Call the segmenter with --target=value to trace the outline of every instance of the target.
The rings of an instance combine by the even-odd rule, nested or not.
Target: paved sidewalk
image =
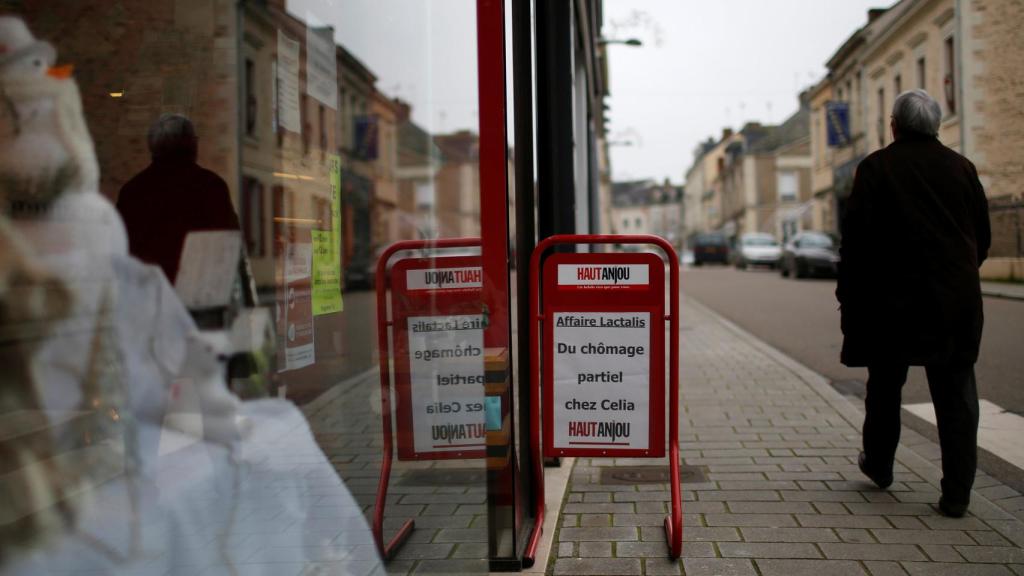
[[[669,498],[668,483],[617,485],[601,483],[602,468],[665,464],[649,460],[577,458],[564,502],[548,573],[601,575],[648,574],[797,576],[993,574],[1024,575],[1024,525],[1019,518],[1024,507],[1020,494],[980,473],[969,515],[961,520],[941,517],[933,506],[939,496],[938,446],[905,428],[897,458],[895,482],[888,492],[875,489],[856,468],[862,410],[833,390],[825,380],[696,303],[683,302],[682,452],[685,464],[703,468],[707,482],[684,483],[684,559],[669,562],[662,524]]]
[[[1019,300],[1024,300],[1024,283],[994,282],[986,281],[982,281],[981,286],[983,295],[987,296]]]
[[[407,519],[415,518],[415,528],[394,559],[386,565],[387,574],[481,574],[488,573],[487,547],[486,472],[484,459],[405,462],[394,461],[388,493],[384,527],[385,539],[389,540]],[[303,408],[318,442],[354,497],[362,507],[368,522],[372,524],[382,456],[382,440],[380,410],[380,390],[377,370],[371,370],[333,388]],[[377,555],[372,539],[367,533],[365,542],[343,560],[357,560]],[[312,566],[303,575],[335,574],[330,569],[318,571]],[[362,574],[357,570],[343,574]]]

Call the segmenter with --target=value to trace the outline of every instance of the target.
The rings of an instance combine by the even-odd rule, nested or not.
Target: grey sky
[[[413,120],[429,131],[439,133],[463,129],[478,130],[478,107],[475,0],[287,0],[288,11],[309,23],[335,26],[335,40],[362,61],[378,77],[377,88],[387,96],[397,96],[412,104]]]
[[[890,6],[893,0],[722,0],[697,2],[690,0],[605,0],[605,34],[642,38],[645,47],[609,46],[610,106],[610,134],[637,142],[633,147],[613,146],[612,153],[613,179],[651,178],[682,182],[696,144],[709,136],[719,136],[723,127],[740,127],[747,119],[776,124],[797,110],[797,93],[825,75],[824,63],[848,36],[865,23],[868,7]],[[633,11],[644,11],[649,18],[631,18]],[[654,45],[655,36],[661,37],[661,46]],[[615,27],[632,19],[633,25]]]
[[[750,119],[775,124],[796,111],[798,92],[824,76],[824,63],[849,35],[865,22],[868,7],[892,5],[890,0],[605,0],[605,36],[638,37],[646,43],[642,48],[609,45],[610,107],[610,132],[612,140],[629,140],[634,146],[612,146],[613,179],[654,178],[682,182],[697,142],[720,134],[723,127],[737,128]],[[476,72],[475,0],[288,0],[288,11],[312,23],[328,23],[336,27],[335,39],[358,57],[378,76],[378,89],[412,103],[414,120],[432,133],[478,128]]]

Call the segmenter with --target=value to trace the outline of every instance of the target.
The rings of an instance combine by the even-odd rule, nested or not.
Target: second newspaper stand
[[[665,455],[665,321],[669,321],[669,427],[668,436],[671,489],[671,513],[664,523],[671,558],[679,558],[682,548],[682,515],[679,458],[679,264],[674,248],[662,238],[649,235],[556,235],[539,242],[531,257],[531,444],[537,500],[535,523],[525,553],[527,566],[534,561],[544,518],[544,483],[543,456],[626,457],[661,457]],[[657,253],[558,253],[547,257],[540,275],[542,254],[556,245],[584,244],[646,245],[659,247],[669,262],[669,315],[665,315],[665,262]],[[544,409],[541,417],[542,393]]]

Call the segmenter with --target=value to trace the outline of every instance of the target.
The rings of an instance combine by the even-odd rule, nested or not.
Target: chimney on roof
[[[411,115],[411,105],[407,102],[397,97],[393,99],[396,109],[397,122],[403,122],[408,121]]]
[[[733,135],[733,132],[732,128],[724,128],[723,127],[721,140],[723,141],[727,139]]]
[[[869,24],[875,21],[879,17],[889,10],[886,8],[870,8],[868,11],[868,22]]]
[[[800,92],[798,97],[799,105],[800,110],[810,109],[810,95],[811,89],[809,88]]]

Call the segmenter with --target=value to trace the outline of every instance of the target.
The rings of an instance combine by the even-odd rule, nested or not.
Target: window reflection
[[[413,352],[445,347],[476,352],[455,367],[432,362],[429,377],[414,373],[419,395],[392,399],[395,432],[422,428],[452,438],[462,433],[444,422],[441,406],[471,407],[459,423],[474,434],[473,449],[450,452],[441,459],[396,457],[382,526],[387,539],[410,517],[416,520],[415,544],[397,551],[393,569],[443,573],[486,572],[487,510],[483,451],[483,352],[479,334],[446,336],[436,342],[393,334],[389,351],[378,350],[375,289],[388,289],[396,276],[376,277],[377,261],[398,241],[478,237],[481,229],[474,2],[163,1],[97,10],[93,3],[2,3],[36,35],[56,44],[44,67],[74,66],[38,79],[3,76],[4,95],[20,106],[42,92],[53,97],[54,123],[38,127],[40,135],[69,118],[77,124],[66,175],[23,142],[7,143],[0,170],[54,169],[45,189],[22,189],[3,179],[4,216],[0,220],[4,278],[17,277],[0,306],[6,384],[21,392],[3,404],[3,429],[39,431],[0,434],[2,463],[21,480],[4,486],[3,500],[27,502],[0,533],[2,572],[34,574],[69,568],[161,574],[194,571],[277,573],[318,563],[328,572],[368,573],[382,565],[370,528],[381,470],[382,406],[377,367],[380,354],[405,353],[394,362],[409,365]],[[477,298],[427,294],[414,307],[417,323],[446,318],[481,326],[486,320]],[[392,261],[425,269],[479,269],[479,248],[401,253]],[[438,418],[431,426],[409,420],[418,407]],[[454,383],[471,389],[466,401],[445,395]],[[9,307],[31,293],[37,309]],[[17,25],[0,18],[0,36]],[[5,139],[17,132],[5,118]],[[421,542],[438,549],[424,556]]]

